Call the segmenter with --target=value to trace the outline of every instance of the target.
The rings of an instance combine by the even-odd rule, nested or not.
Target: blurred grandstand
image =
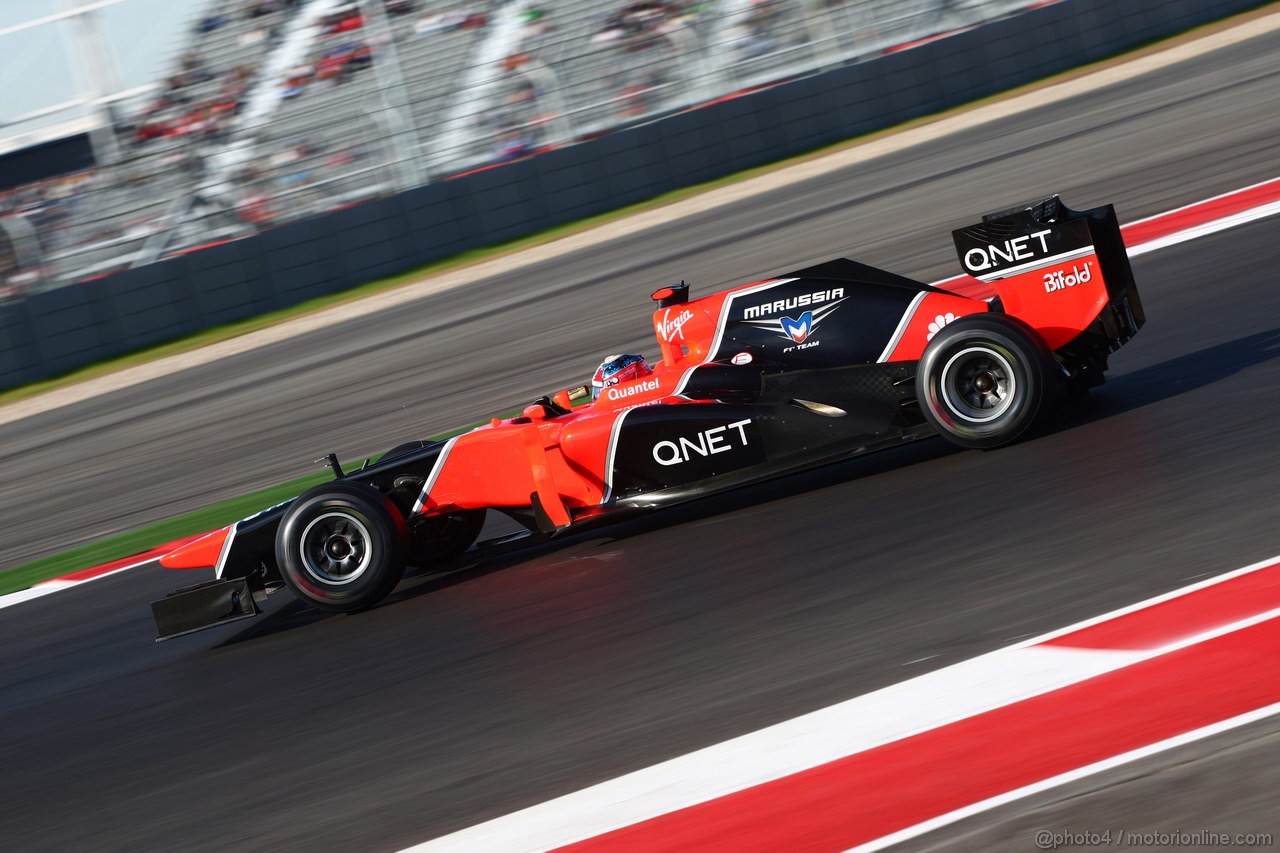
[[[9,298],[139,264],[182,251],[591,137],[741,92],[881,55],[933,37],[1045,4],[1031,0],[609,0],[211,0],[190,21],[162,80],[134,107],[104,92],[100,100],[120,104],[98,130],[110,143],[95,145],[96,166],[0,192],[0,298]]]

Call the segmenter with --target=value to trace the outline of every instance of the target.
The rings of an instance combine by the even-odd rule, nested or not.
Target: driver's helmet
[[[592,400],[597,399],[605,387],[651,375],[652,369],[642,355],[634,354],[616,354],[606,358],[598,368],[592,378]]]

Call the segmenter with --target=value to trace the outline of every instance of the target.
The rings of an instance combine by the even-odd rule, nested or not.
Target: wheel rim
[[[370,532],[364,523],[352,515],[342,512],[330,512],[313,519],[303,531],[299,547],[302,566],[306,572],[319,582],[330,585],[342,585],[351,583],[364,574],[370,565],[372,556]]]
[[[950,357],[944,366],[940,376],[940,390],[943,403],[953,415],[968,422],[983,423],[997,420],[1010,409],[1016,397],[1017,385],[1013,366],[1004,355],[989,347],[975,346],[961,350]]]

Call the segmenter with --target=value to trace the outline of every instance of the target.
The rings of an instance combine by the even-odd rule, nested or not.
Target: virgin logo
[[[667,309],[664,313],[662,319],[658,325],[658,331],[663,340],[670,342],[680,339],[684,340],[683,328],[686,323],[693,318],[692,312],[687,309],[682,310],[678,316],[671,317],[671,309]]]

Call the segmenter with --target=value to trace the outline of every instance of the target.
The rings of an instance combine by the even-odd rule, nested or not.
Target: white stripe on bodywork
[[[906,309],[887,345],[877,359],[877,363],[883,363],[887,360],[899,343],[922,301],[928,295],[929,291],[920,291],[912,300]]]
[[[222,579],[226,563],[229,556],[230,550],[238,529],[239,520],[230,526],[227,536],[223,543],[215,568],[215,579]]]
[[[439,477],[448,456],[459,436],[455,436],[447,441],[440,453],[432,469],[414,506],[411,514],[415,515],[420,512],[431,490]]]
[[[724,301],[716,328],[716,334],[705,358],[702,363],[706,363],[713,359],[721,344],[728,319],[728,315],[733,303],[738,297],[754,294],[798,279],[795,278],[785,278],[768,281],[730,294]]]
[[[605,488],[602,503],[606,504],[612,499],[614,467],[617,447],[623,422],[628,414],[635,409],[629,408],[624,410],[619,414],[612,427],[606,456],[604,476],[605,480]]]
[[[1015,275],[1030,270],[1052,266],[1095,253],[1096,249],[1092,244],[1081,248],[1049,257],[1039,259],[984,275],[974,276],[980,280],[988,283]]]
[[[685,390],[690,380],[693,376],[698,368],[706,363],[704,362],[684,371],[672,396],[683,396]]]
[[[710,363],[717,353],[722,342],[724,333],[728,320],[728,315],[735,297],[754,294],[787,283],[798,280],[794,278],[785,278],[766,281],[731,294],[724,300],[716,326],[716,333],[704,359],[697,364],[685,370],[671,396],[683,396],[687,385],[698,368]]]

